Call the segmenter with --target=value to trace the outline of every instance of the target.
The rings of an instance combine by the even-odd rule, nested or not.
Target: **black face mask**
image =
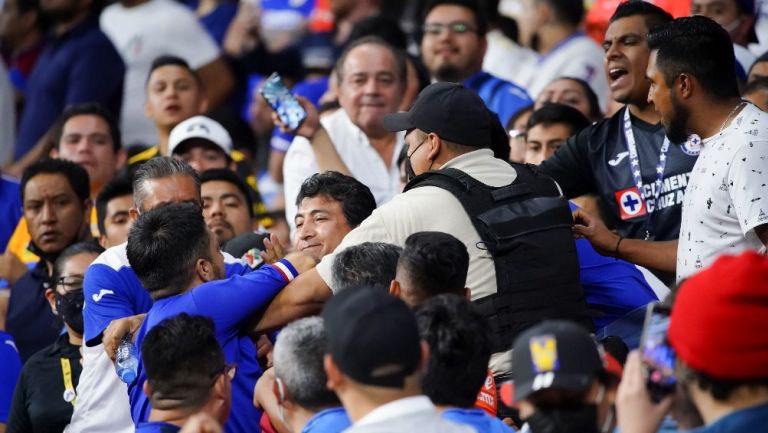
[[[569,409],[539,410],[525,420],[529,425],[531,433],[599,433],[597,422],[597,406],[593,404],[587,404],[577,408]]]
[[[405,161],[405,167],[404,165],[405,171],[406,183],[407,183],[414,179],[416,176],[412,165],[409,156],[406,156]]]
[[[64,322],[71,327],[73,331],[81,335],[84,333],[84,324],[82,312],[84,303],[84,293],[82,289],[71,291],[64,295],[57,292],[55,294],[55,301],[57,312]]]

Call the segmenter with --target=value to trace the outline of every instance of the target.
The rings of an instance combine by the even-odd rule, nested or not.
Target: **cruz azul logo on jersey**
[[[632,187],[627,189],[615,192],[615,196],[619,207],[620,215],[622,220],[627,220],[646,215],[647,211],[645,203],[640,194],[637,187]]]

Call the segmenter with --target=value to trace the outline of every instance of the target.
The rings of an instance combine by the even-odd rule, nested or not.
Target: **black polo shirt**
[[[65,400],[64,371],[62,367],[62,359],[68,361],[71,371],[72,386],[76,389],[82,369],[79,347],[69,343],[68,333],[59,336],[55,343],[34,354],[23,367],[15,390],[7,427],[7,433],[60,433],[70,421],[73,411],[73,404]]]
[[[668,149],[667,160],[663,175],[661,191],[656,195],[654,183],[657,179],[657,167],[665,134],[662,124],[651,125],[631,115],[632,128],[637,145],[638,157],[643,185],[643,191],[638,191],[630,167],[630,159],[623,126],[624,108],[609,118],[596,123],[573,136],[548,159],[541,164],[540,169],[558,181],[568,199],[586,194],[595,194],[601,198],[601,210],[608,225],[617,230],[621,236],[644,239],[650,221],[651,240],[663,241],[678,239],[683,197],[692,168],[697,158],[686,146],[671,144]]]

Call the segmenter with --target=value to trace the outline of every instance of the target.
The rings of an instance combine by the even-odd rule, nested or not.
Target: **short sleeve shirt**
[[[711,264],[721,254],[735,255],[745,250],[761,250],[765,247],[753,229],[768,223],[768,131],[768,115],[751,104],[747,104],[727,128],[718,134],[703,141],[699,159],[694,167],[683,207],[680,240],[678,245],[677,266],[677,281],[688,277]]]

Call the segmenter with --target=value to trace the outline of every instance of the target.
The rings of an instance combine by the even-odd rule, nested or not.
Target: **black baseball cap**
[[[532,327],[518,336],[514,342],[512,355],[514,378],[514,402],[525,399],[535,392],[544,389],[558,389],[576,391],[583,391],[588,389],[599,374],[605,370],[604,361],[597,344],[586,330],[576,323],[559,320],[549,320]]]
[[[481,98],[472,90],[460,84],[445,82],[438,82],[429,85],[421,91],[416,100],[409,111],[390,114],[383,117],[383,125],[386,130],[393,132],[409,130],[417,128],[427,133],[435,133],[443,139],[463,145],[481,148],[491,148],[495,122],[499,123],[498,116],[489,110]]]
[[[343,373],[361,384],[393,388],[403,388],[405,379],[416,371],[419,365],[421,356],[421,346],[418,328],[415,316],[403,301],[396,297],[369,287],[352,287],[341,291],[326,302],[322,315],[327,336],[327,351]]]

